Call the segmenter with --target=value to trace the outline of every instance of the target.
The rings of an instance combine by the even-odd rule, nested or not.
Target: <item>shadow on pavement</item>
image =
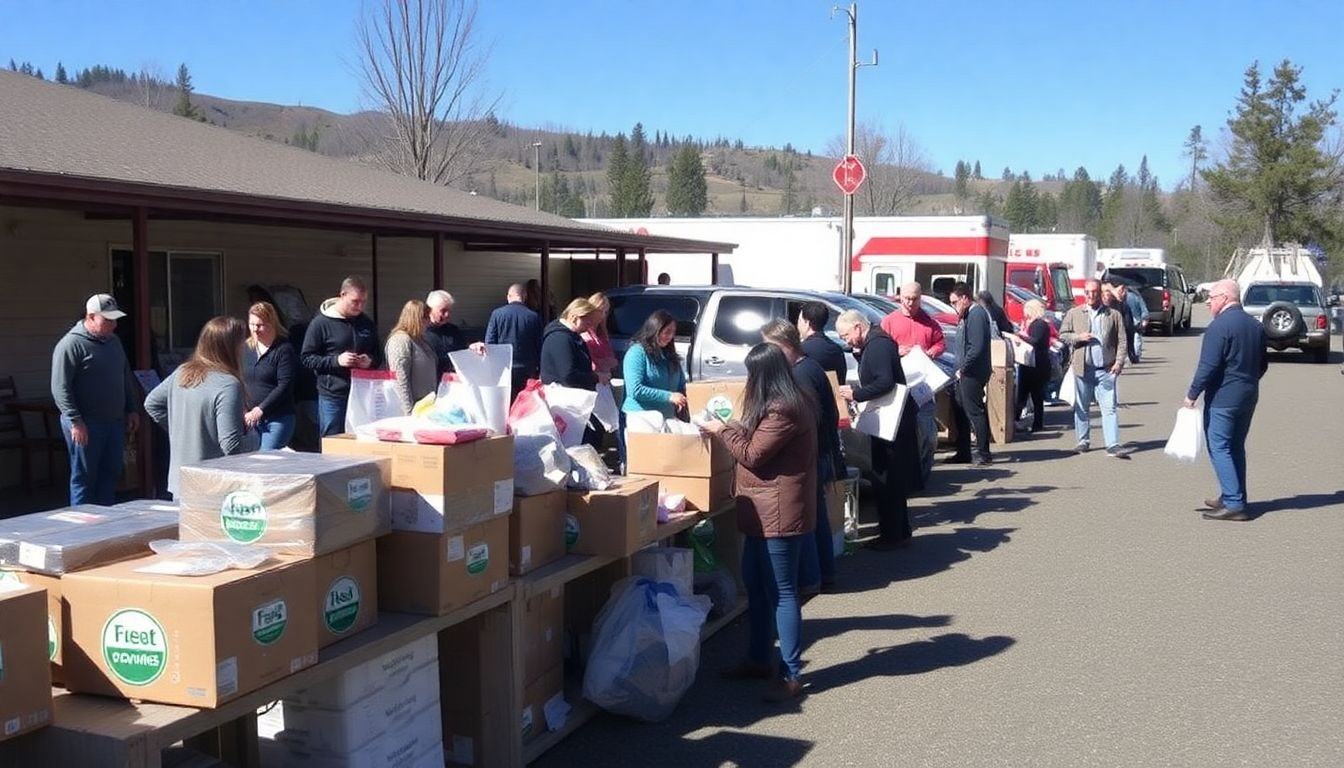
[[[1333,493],[1323,494],[1302,494],[1259,502],[1251,502],[1251,510],[1257,517],[1276,512],[1303,511],[1340,504],[1344,504],[1344,491],[1338,491]]]
[[[1065,458],[1074,456],[1075,452],[1070,448],[1044,448],[1040,449],[1018,450],[1012,452],[1011,456],[1014,463],[1039,461]]]
[[[819,692],[876,677],[914,675],[949,667],[964,666],[1000,653],[1015,644],[1015,639],[1007,636],[992,636],[976,639],[960,633],[949,633],[926,640],[870,649],[864,657],[810,672],[804,679],[809,683],[809,692]]]
[[[1161,451],[1167,443],[1167,439],[1151,439],[1142,441],[1129,441],[1121,444],[1128,450],[1131,455],[1154,450]]]
[[[921,515],[915,519],[916,528],[911,545],[906,549],[884,552],[861,549],[851,557],[845,559],[837,592],[853,593],[884,589],[893,582],[922,578],[950,569],[956,564],[970,559],[974,554],[988,552],[1011,540],[1010,535],[1016,528],[983,528],[963,527],[952,530],[924,530],[920,526],[935,522]]]
[[[714,727],[714,723],[695,723],[709,718],[685,718],[677,716],[689,708],[689,695],[673,716],[679,727],[667,728],[668,720],[654,726],[605,714],[530,765],[535,766],[569,766],[581,764],[587,768],[625,768],[636,764],[642,768],[733,765],[745,768],[770,768],[803,764],[815,745],[810,741],[731,730],[720,730],[702,737],[686,736],[702,727]],[[760,710],[758,720],[771,715],[799,711],[799,704],[769,705],[760,701],[761,690],[749,685],[738,684],[738,690],[730,694],[725,691],[720,693],[752,701],[751,707]],[[584,748],[578,748],[586,731],[607,730],[607,737]],[[621,749],[610,749],[610,744],[625,744]]]
[[[889,632],[920,628],[945,627],[951,624],[951,615],[920,616],[901,614],[850,616],[830,618],[810,618],[804,608],[804,618],[805,626],[802,639],[804,654],[812,644],[821,639],[839,636],[849,632],[864,631],[880,631]]]

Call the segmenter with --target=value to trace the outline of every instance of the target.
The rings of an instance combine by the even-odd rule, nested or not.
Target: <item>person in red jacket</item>
[[[801,608],[798,596],[798,575],[803,545],[811,545],[816,516],[818,434],[815,397],[797,384],[786,356],[778,347],[763,342],[751,348],[746,358],[747,378],[743,398],[742,419],[725,424],[715,420],[701,428],[705,433],[716,434],[736,460],[736,521],[744,540],[741,569],[748,595],[749,641],[747,660],[722,673],[728,679],[766,679],[771,676],[770,659],[774,637],[778,635],[781,657],[779,674],[766,694],[766,701],[779,702],[801,696]]]
[[[902,287],[900,295],[900,308],[887,315],[881,322],[881,328],[896,342],[901,356],[905,356],[913,347],[921,347],[930,358],[938,358],[946,349],[944,334],[939,323],[922,309],[922,288],[919,282],[909,282]]]

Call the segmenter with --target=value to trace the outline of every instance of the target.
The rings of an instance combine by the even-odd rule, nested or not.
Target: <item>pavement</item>
[[[741,618],[704,643],[698,680],[669,719],[653,725],[602,714],[533,763],[538,766],[1319,766],[1344,766],[1344,500],[1336,435],[1344,434],[1339,352],[1329,365],[1312,364],[1295,352],[1273,355],[1248,443],[1252,522],[1203,521],[1197,507],[1217,489],[1206,457],[1181,465],[1161,452],[1194,367],[1207,314],[1199,308],[1193,331],[1170,338],[1148,338],[1145,362],[1124,373],[1120,382],[1122,439],[1135,451],[1127,462],[1096,451],[1076,456],[1068,410],[1048,408],[1046,433],[996,448],[996,462],[989,468],[937,467],[928,493],[911,502],[918,526],[911,549],[887,553],[860,551],[839,561],[840,592],[816,597],[804,606],[805,698],[781,706],[761,702],[762,683],[722,682],[716,671],[739,660],[746,646],[746,621]],[[1101,445],[1099,420],[1094,416],[1093,446]]]

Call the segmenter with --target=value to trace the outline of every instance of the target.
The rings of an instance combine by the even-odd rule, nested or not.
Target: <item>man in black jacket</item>
[[[976,467],[990,464],[988,415],[985,404],[985,389],[991,374],[990,342],[991,338],[991,320],[987,311],[975,299],[969,286],[963,282],[957,282],[950,291],[950,302],[960,316],[956,346],[957,367],[954,394],[954,414],[957,430],[957,451],[948,463],[970,463]],[[974,451],[971,446],[971,430],[975,438]]]
[[[374,322],[363,312],[367,295],[366,285],[360,277],[350,276],[342,282],[338,297],[323,301],[320,312],[311,320],[304,337],[301,354],[302,364],[317,375],[319,432],[323,436],[336,435],[344,431],[352,368],[367,369],[378,367],[382,362],[382,349]]]
[[[426,304],[429,311],[429,322],[425,329],[425,337],[435,351],[437,362],[437,370],[440,375],[453,372],[453,366],[449,357],[450,353],[467,348],[460,328],[451,322],[454,300],[451,294],[443,290],[434,290],[427,295]]]
[[[818,363],[824,371],[834,373],[837,385],[844,385],[847,379],[848,361],[842,347],[834,342],[825,335],[824,329],[829,317],[830,310],[823,302],[811,301],[802,306],[796,323],[801,340],[803,354]]]
[[[907,494],[921,489],[921,477],[917,439],[916,404],[910,401],[908,395],[893,442],[871,436],[872,468],[877,499],[880,535],[869,547],[882,551],[908,546],[912,533],[908,511]],[[839,391],[844,399],[855,402],[865,402],[883,397],[905,381],[898,345],[880,328],[872,326],[866,317],[854,310],[846,310],[836,320],[836,331],[859,355],[859,385],[842,386]]]

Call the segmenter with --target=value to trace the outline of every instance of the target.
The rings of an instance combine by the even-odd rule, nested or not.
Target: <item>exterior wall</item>
[[[53,345],[79,318],[88,295],[111,291],[111,249],[132,246],[131,222],[124,220],[89,220],[76,211],[0,206],[0,283],[9,288],[6,300],[0,303],[0,344],[5,351],[0,375],[13,375],[22,398],[49,394],[50,358]],[[350,273],[371,277],[371,238],[365,234],[224,223],[150,220],[148,237],[150,250],[200,250],[220,253],[224,312],[241,316],[247,308],[247,285],[292,285],[301,290],[312,312],[338,290],[340,280]],[[490,311],[503,303],[508,284],[538,277],[539,261],[537,255],[464,252],[460,242],[444,241],[445,286],[456,298],[454,322],[482,333]],[[424,298],[432,286],[432,241],[428,238],[383,238],[379,239],[379,283],[375,299],[380,329],[383,335],[392,327],[405,299]],[[551,261],[552,291],[559,307],[569,300],[569,260],[555,257]],[[18,455],[12,451],[0,454],[0,487],[18,482]]]

